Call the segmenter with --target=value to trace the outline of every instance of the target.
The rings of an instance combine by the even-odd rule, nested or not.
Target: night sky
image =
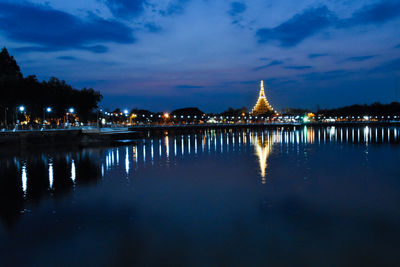
[[[24,75],[36,74],[40,80],[54,76],[65,80],[76,88],[93,87],[104,95],[102,107],[143,108],[155,111],[168,111],[180,107],[196,106],[207,112],[220,112],[231,106],[236,108],[244,106],[251,108],[257,99],[260,79],[265,79],[267,97],[274,108],[279,110],[286,107],[316,108],[335,107],[357,103],[390,102],[400,99],[400,88],[396,98],[396,84],[400,85],[400,0],[375,1],[347,0],[313,1],[265,0],[238,1],[214,0],[52,0],[10,1],[0,0],[0,46],[6,46],[19,63]]]

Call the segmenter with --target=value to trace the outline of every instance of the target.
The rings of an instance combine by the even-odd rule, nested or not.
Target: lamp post
[[[73,114],[75,112],[74,107],[73,109],[72,107],[68,109],[67,116],[67,124],[69,127],[69,114]]]
[[[126,124],[128,124],[128,119],[129,121],[128,117],[128,114],[129,112],[126,108],[123,112],[125,116],[126,120]]]
[[[48,108],[44,108],[43,113],[43,127],[45,125],[46,117],[45,116],[46,112],[50,113],[52,110],[52,108],[50,107],[46,107]]]
[[[18,119],[18,111],[22,113],[26,112],[25,111],[25,107],[22,105],[17,107],[16,116],[16,123],[17,125],[19,120]]]
[[[163,114],[163,116],[165,123],[167,123],[167,119],[168,120],[170,116],[169,113],[168,114],[167,112]]]

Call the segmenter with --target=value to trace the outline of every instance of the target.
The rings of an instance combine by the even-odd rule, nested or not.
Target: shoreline
[[[18,146],[22,147],[29,146],[78,146],[83,147],[103,145],[117,145],[123,143],[134,142],[138,139],[152,136],[170,134],[179,134],[192,133],[204,130],[225,130],[258,129],[291,128],[302,127],[306,126],[319,128],[326,127],[363,127],[367,126],[376,127],[385,127],[400,126],[400,121],[393,121],[389,122],[343,122],[321,123],[314,122],[306,123],[257,123],[215,124],[187,124],[149,125],[141,125],[119,128],[81,129],[64,129],[36,130],[0,131],[0,146],[3,148],[14,146]]]

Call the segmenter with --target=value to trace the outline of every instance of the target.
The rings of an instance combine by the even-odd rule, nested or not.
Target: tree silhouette
[[[75,89],[64,81],[54,77],[51,78],[47,81],[40,82],[35,75],[28,76],[24,78],[16,61],[8,52],[4,47],[0,53],[0,106],[5,111],[2,117],[3,125],[6,120],[10,124],[14,119],[17,114],[16,109],[19,105],[24,105],[31,121],[44,121],[46,107],[51,107],[52,111],[47,118],[59,119],[64,117],[68,109],[72,107],[75,109],[75,114],[79,117],[80,121],[86,122],[90,120],[94,120],[97,116],[94,112],[102,98],[101,93],[91,88],[84,88],[80,90]]]

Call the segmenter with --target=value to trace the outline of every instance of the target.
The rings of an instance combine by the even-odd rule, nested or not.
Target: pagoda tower
[[[259,97],[253,109],[252,110],[252,115],[259,115],[269,113],[275,113],[275,112],[271,106],[266,98],[264,90],[264,85],[263,80],[261,80]]]

